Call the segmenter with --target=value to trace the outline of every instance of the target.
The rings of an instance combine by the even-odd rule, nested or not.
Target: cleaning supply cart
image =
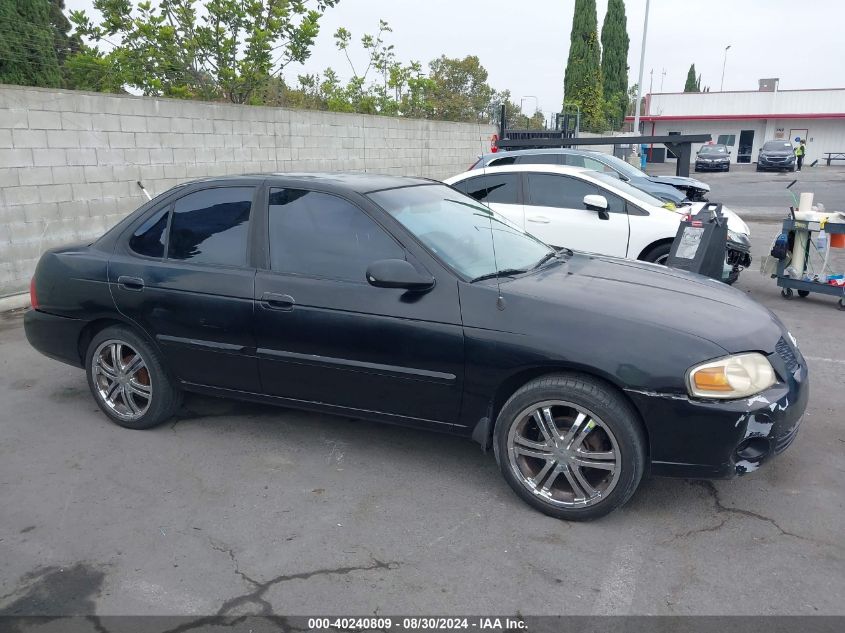
[[[793,218],[783,220],[783,234],[793,256],[779,258],[776,275],[778,286],[782,288],[781,293],[784,298],[792,300],[795,290],[800,297],[805,297],[812,293],[816,293],[839,297],[838,308],[845,311],[845,276],[842,271],[833,271],[829,265],[830,248],[845,248],[845,222],[822,214],[813,214],[820,217],[809,217],[793,214]],[[821,260],[821,266],[817,268],[812,262],[815,256],[816,261]],[[842,214],[831,214],[837,216]]]

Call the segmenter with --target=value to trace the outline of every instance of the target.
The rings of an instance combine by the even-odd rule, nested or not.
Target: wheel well
[[[149,338],[143,332],[139,332],[138,328],[134,327],[130,324],[121,320],[112,318],[103,318],[92,321],[85,326],[80,333],[78,341],[78,352],[81,363],[84,367],[85,358],[85,354],[91,341],[99,332],[108,327],[115,326],[123,326],[131,329],[136,333],[140,334],[145,339]]]
[[[639,260],[643,260],[646,254],[658,246],[666,244],[672,244],[674,240],[673,238],[664,238],[655,241],[644,248],[637,258]]]
[[[637,407],[628,395],[618,385],[596,373],[585,370],[568,367],[552,367],[545,366],[525,369],[509,377],[497,388],[491,404],[488,442],[491,442],[499,413],[510,397],[519,389],[530,381],[545,375],[554,374],[570,374],[588,377],[603,384],[618,394],[630,405],[638,420],[645,437],[647,458],[650,454],[650,445],[648,429]]]

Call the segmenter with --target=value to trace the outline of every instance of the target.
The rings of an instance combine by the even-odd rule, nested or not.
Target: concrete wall
[[[140,178],[153,196],[183,181],[209,176],[261,172],[353,170],[444,178],[464,171],[477,155],[488,149],[493,126],[175,100],[9,86],[0,86],[0,299],[26,290],[39,255],[50,246],[95,238],[146,200],[135,183]]]

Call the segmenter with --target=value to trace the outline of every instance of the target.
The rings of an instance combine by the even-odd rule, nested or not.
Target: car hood
[[[667,176],[649,176],[650,181],[657,183],[669,185],[674,187],[693,188],[703,191],[708,192],[710,191],[710,186],[703,182],[693,178],[665,175]]]
[[[714,153],[712,154],[697,154],[697,159],[706,159],[710,160],[715,159],[725,160],[729,160],[729,156],[725,154],[720,154]]]
[[[707,340],[730,353],[749,351],[772,352],[783,331],[782,325],[770,311],[743,293],[719,281],[695,274],[650,263],[576,252],[568,261],[550,265],[534,274],[519,277],[502,284],[502,292],[559,306],[563,313],[584,313],[584,308],[618,322],[639,322],[644,326],[672,330]]]
[[[789,151],[785,150],[781,150],[767,151],[761,150],[759,155],[766,157],[787,157],[792,156],[794,152]]]

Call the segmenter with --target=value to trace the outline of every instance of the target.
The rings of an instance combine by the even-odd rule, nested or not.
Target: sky
[[[559,110],[563,99],[563,78],[568,54],[574,0],[342,0],[322,18],[320,35],[306,64],[287,67],[285,76],[294,80],[297,74],[318,72],[332,66],[343,78],[350,75],[345,57],[335,47],[332,35],[340,25],[350,30],[356,40],[364,33],[376,33],[379,19],[387,20],[394,32],[386,35],[400,60],[427,62],[443,54],[453,58],[476,54],[489,73],[489,83],[498,90],[509,89],[515,102],[522,102],[526,114],[538,106],[548,115]],[[724,90],[756,90],[759,78],[779,77],[781,89],[845,87],[845,74],[839,51],[845,17],[844,0],[651,0],[643,78],[644,92],[667,92],[682,91],[691,62],[702,76],[702,85],[719,91],[725,50],[728,45]],[[625,0],[629,38],[629,86],[637,82],[646,0]],[[65,0],[68,9],[92,10],[93,0]],[[606,12],[607,0],[596,0],[599,30]],[[357,45],[352,53],[353,62],[364,60]]]

